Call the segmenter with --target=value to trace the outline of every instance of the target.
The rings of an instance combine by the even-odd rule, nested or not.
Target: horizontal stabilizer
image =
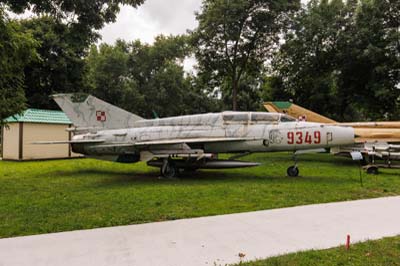
[[[103,130],[103,128],[99,127],[73,127],[71,128],[67,128],[66,131],[68,132],[81,133],[92,132],[96,132],[100,130]]]

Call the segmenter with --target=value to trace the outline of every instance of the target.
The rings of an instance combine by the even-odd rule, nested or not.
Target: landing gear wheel
[[[374,166],[371,166],[367,168],[367,172],[368,174],[377,175],[378,173],[378,167]]]
[[[297,177],[299,174],[299,168],[298,170],[297,166],[290,166],[287,170],[287,175],[291,177]]]
[[[167,178],[173,178],[177,176],[179,172],[178,168],[175,165],[172,161],[165,161],[167,162],[163,164],[160,169],[161,176]]]

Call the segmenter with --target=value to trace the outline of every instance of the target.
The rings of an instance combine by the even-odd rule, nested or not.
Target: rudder
[[[52,97],[63,111],[77,128],[98,128],[111,129],[128,128],[133,127],[135,122],[139,120],[143,120],[143,118],[101,100],[91,95],[80,93],[82,94],[60,94],[52,95]]]

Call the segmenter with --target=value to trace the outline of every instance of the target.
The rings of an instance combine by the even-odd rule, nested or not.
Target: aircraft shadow
[[[399,170],[400,169],[392,169],[386,168],[386,170],[385,168],[383,172],[383,170],[379,170],[379,174],[377,175],[368,175],[368,177],[378,177],[379,175],[383,175],[388,176],[399,177],[400,179]]]
[[[294,178],[292,177],[273,175],[266,173],[266,176],[254,175],[247,172],[233,173],[218,171],[199,171],[187,173],[182,173],[179,177],[170,179],[160,177],[158,171],[142,174],[135,174],[129,175],[125,174],[115,175],[115,173],[110,174],[109,178],[102,179],[99,183],[103,186],[125,185],[139,183],[148,183],[161,184],[166,183],[179,184],[194,185],[192,186],[201,185],[214,184],[223,182],[229,184],[237,183],[238,185],[246,183],[260,184],[260,182],[265,183],[270,183],[271,185],[280,184],[290,184],[303,183],[312,185],[312,183],[323,183],[329,185],[337,185],[353,183],[358,183],[359,179],[354,177],[344,178],[336,178],[316,176],[301,176]]]
[[[111,178],[109,177],[116,178],[138,180],[157,179],[158,172],[152,172],[145,173],[141,172],[122,172],[105,170],[95,169],[82,169],[78,171],[57,171],[53,173],[47,173],[56,177],[69,178],[67,177],[74,178]]]
[[[358,177],[340,178],[321,176],[309,176],[289,177],[284,174],[278,175],[265,171],[265,175],[254,174],[250,171],[199,170],[192,172],[182,172],[179,177],[170,179],[161,177],[158,168],[148,172],[123,172],[95,169],[82,169],[78,171],[58,171],[47,173],[47,175],[63,178],[83,178],[98,179],[97,185],[102,186],[108,186],[136,184],[147,184],[180,183],[184,184],[199,185],[211,184],[220,182],[233,183],[252,183],[256,184],[262,182],[269,182],[272,184],[279,184],[311,183],[337,184],[335,185],[359,182]]]

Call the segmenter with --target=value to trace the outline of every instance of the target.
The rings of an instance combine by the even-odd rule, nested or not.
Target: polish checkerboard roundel
[[[106,113],[105,111],[96,111],[96,115],[97,121],[101,122],[105,122],[107,120]]]

